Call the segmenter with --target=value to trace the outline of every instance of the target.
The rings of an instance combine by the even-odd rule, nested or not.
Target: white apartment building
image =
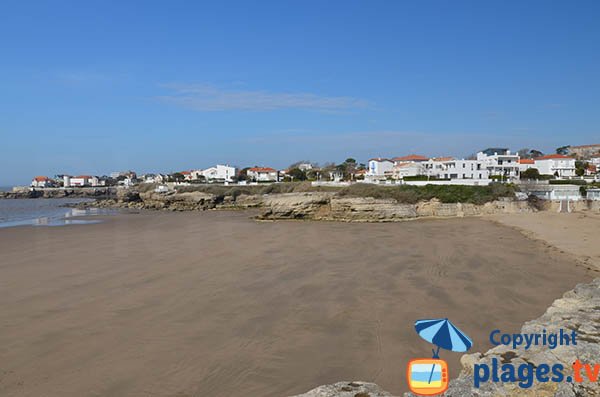
[[[424,164],[425,168],[425,174],[431,177],[442,179],[468,179],[485,180],[489,179],[489,171],[485,166],[483,162],[478,160],[470,160],[447,158],[440,158],[436,159],[431,159]]]
[[[576,176],[575,159],[564,155],[556,154],[535,158],[535,168],[537,168],[540,174],[547,175],[557,175],[559,178]]]
[[[510,150],[502,148],[491,148],[477,153],[477,161],[481,162],[483,168],[487,169],[490,176],[501,176],[509,178],[518,178],[520,169],[519,160],[519,154],[511,154]]]

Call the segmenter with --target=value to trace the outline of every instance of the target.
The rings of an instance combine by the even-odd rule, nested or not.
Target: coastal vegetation
[[[495,183],[488,186],[436,185],[414,186],[410,185],[392,186],[359,183],[344,187],[324,186],[312,186],[310,182],[287,182],[278,184],[258,185],[237,185],[233,186],[212,184],[181,186],[176,187],[177,193],[203,192],[218,197],[232,197],[234,200],[241,195],[254,195],[315,192],[331,192],[341,197],[370,197],[378,199],[392,199],[398,202],[411,204],[432,199],[437,199],[444,203],[463,203],[482,204],[503,198],[513,198],[515,191],[515,185]],[[141,190],[150,191],[155,187],[148,185]]]
[[[341,196],[358,197],[372,197],[378,199],[393,199],[400,203],[407,203],[412,204],[433,199],[437,199],[444,203],[463,203],[482,204],[506,197],[514,197],[515,189],[514,185],[493,183],[488,186],[441,185],[436,185],[414,186],[410,185],[392,186],[381,186],[370,184],[355,184],[341,189],[337,194]]]

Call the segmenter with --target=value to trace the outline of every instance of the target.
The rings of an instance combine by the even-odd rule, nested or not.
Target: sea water
[[[58,199],[0,199],[0,227],[22,226],[26,225],[41,226],[59,226],[63,225],[95,223],[99,222],[98,220],[76,219],[81,216],[98,215],[103,215],[113,213],[109,210],[93,209],[80,209],[65,207],[65,205],[81,203],[90,199],[78,199],[60,198]]]

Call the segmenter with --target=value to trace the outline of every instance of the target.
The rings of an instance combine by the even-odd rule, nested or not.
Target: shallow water
[[[109,210],[99,209],[78,209],[65,207],[65,205],[91,201],[88,199],[70,199],[8,199],[0,200],[0,227],[27,226],[58,226],[67,225],[96,223],[100,221],[96,220],[78,219],[78,217],[94,215],[107,215],[113,212]]]

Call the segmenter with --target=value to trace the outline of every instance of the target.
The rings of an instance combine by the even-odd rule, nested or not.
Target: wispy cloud
[[[256,90],[228,90],[209,85],[183,84],[168,84],[161,86],[171,91],[171,94],[155,97],[159,100],[194,110],[207,112],[232,110],[255,111],[265,111],[283,109],[300,109],[329,112],[344,111],[352,109],[365,108],[370,105],[368,101],[352,97],[340,96],[324,96],[308,93],[279,93]]]

